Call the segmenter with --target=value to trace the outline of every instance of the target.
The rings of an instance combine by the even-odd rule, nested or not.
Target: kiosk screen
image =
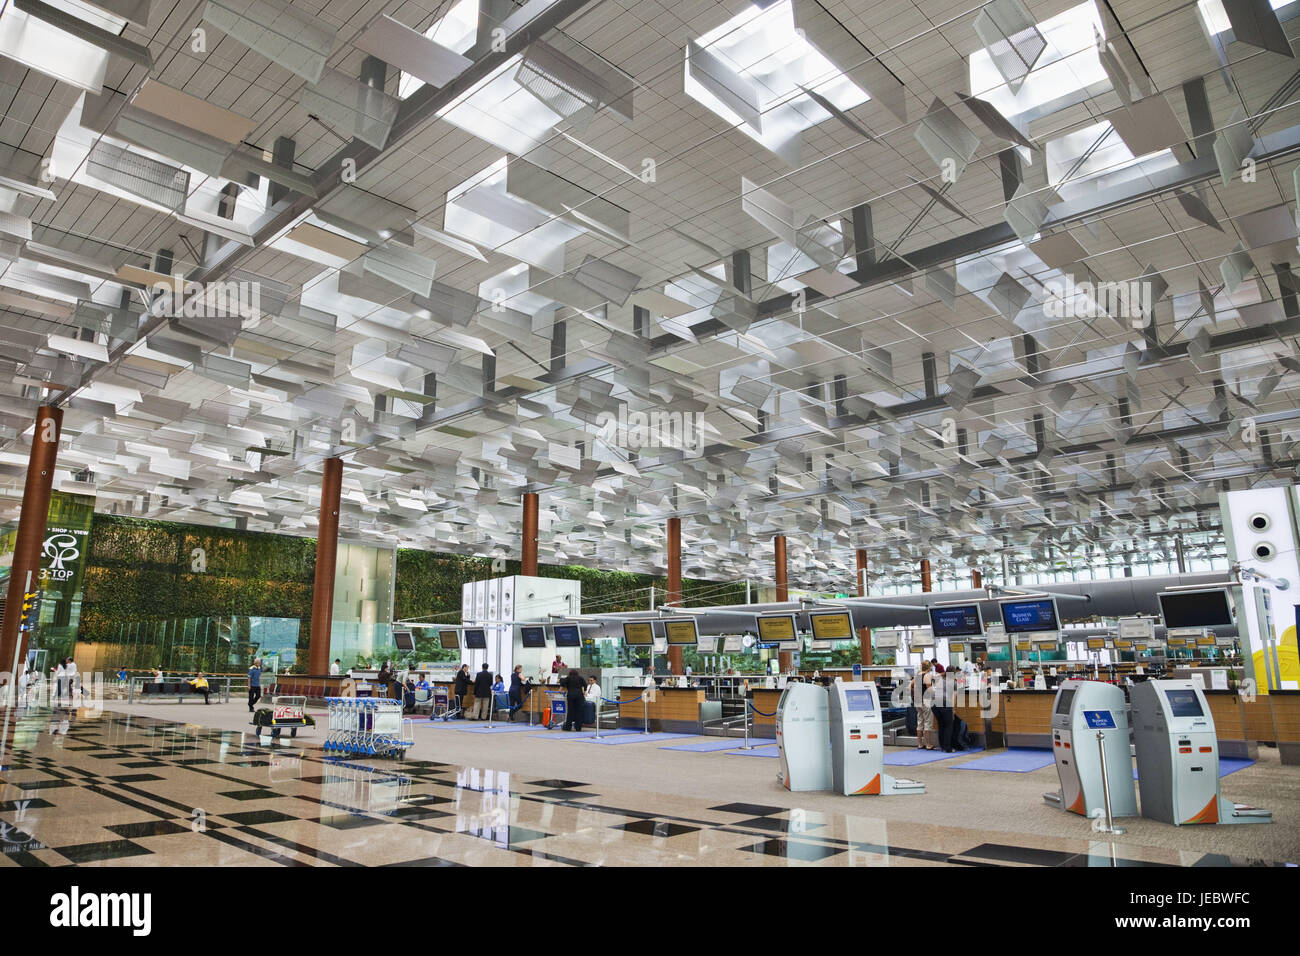
[[[1073,699],[1076,692],[1075,688],[1060,691],[1057,705],[1055,710],[1055,714],[1060,715],[1066,715],[1070,713]]]
[[[485,630],[481,628],[468,628],[464,630],[464,636],[465,648],[474,650],[483,649],[487,647]]]
[[[553,626],[553,631],[556,647],[577,647],[581,644],[579,628],[577,625],[560,625],[558,624]]]
[[[862,690],[845,690],[845,697],[847,709],[852,712],[874,712],[875,708],[873,692],[867,688]]]
[[[1192,690],[1167,690],[1165,693],[1169,703],[1171,715],[1175,717],[1203,717],[1204,713],[1201,707],[1196,693]]]
[[[525,626],[520,628],[521,640],[521,644],[523,648],[544,648],[546,644],[545,628],[541,626]]]

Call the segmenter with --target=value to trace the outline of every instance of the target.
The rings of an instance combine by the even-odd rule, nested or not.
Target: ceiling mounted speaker
[[[115,186],[135,196],[178,213],[183,212],[188,194],[189,173],[182,168],[155,160],[100,140],[92,149],[86,162],[86,170],[89,175]]]

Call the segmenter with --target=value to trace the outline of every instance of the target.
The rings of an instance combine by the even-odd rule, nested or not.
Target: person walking
[[[456,673],[454,681],[454,692],[457,714],[455,719],[461,720],[465,719],[464,706],[465,700],[472,682],[468,664],[462,664],[460,670]]]
[[[522,676],[523,665],[516,665],[512,674],[508,694],[509,706],[509,721],[513,722],[515,715],[523,707],[523,696],[524,686]]]
[[[63,702],[66,677],[66,659],[60,659],[54,671],[55,696],[56,706],[61,706]]]
[[[482,720],[488,719],[493,705],[492,674],[486,661],[474,679],[475,719]]]
[[[254,711],[256,703],[259,701],[262,695],[261,686],[261,666],[260,659],[254,659],[248,671],[249,690],[248,701],[248,707],[250,714]]]
[[[74,659],[70,657],[66,659],[66,673],[65,678],[67,683],[68,699],[70,705],[75,705],[77,699],[80,695],[80,683],[78,675],[78,670]]]
[[[582,731],[586,699],[585,694],[586,682],[577,668],[571,668],[561,682],[566,691],[566,720],[562,728],[567,731],[573,727],[578,732]]]

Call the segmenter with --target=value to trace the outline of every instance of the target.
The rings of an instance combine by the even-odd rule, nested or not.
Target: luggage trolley
[[[279,738],[283,728],[290,728],[290,737],[295,737],[299,728],[314,726],[314,721],[306,713],[306,696],[277,696],[272,698],[272,706],[269,710],[265,708],[260,709],[255,713],[253,722],[259,737],[268,734],[273,738]]]
[[[329,731],[324,746],[325,751],[332,752],[401,757],[414,742],[414,721],[402,717],[402,704],[400,700],[377,698],[326,698],[329,716]]]

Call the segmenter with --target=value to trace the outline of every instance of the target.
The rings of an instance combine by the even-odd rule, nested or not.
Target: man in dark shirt
[[[248,708],[250,713],[254,711],[256,703],[259,701],[262,695],[261,686],[261,671],[260,660],[255,659],[249,669],[248,673],[249,689]]]
[[[474,678],[475,718],[481,720],[487,719],[493,704],[492,675],[488,664],[484,663],[481,670]]]
[[[456,674],[454,682],[454,693],[456,700],[457,715],[455,719],[465,719],[464,708],[464,699],[467,695],[472,682],[469,672],[468,664],[462,664],[461,668]]]

